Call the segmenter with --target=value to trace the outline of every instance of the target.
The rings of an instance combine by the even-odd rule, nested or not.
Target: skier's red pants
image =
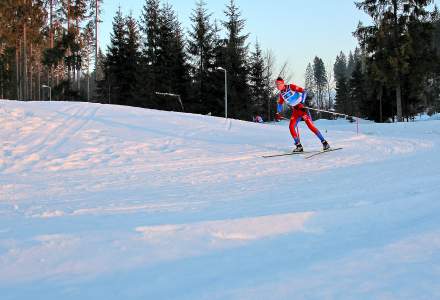
[[[324,139],[322,135],[312,122],[311,118],[303,107],[297,107],[299,108],[294,108],[292,114],[290,121],[289,129],[292,136],[295,141],[295,144],[301,143],[300,142],[296,129],[297,125],[301,118],[303,119],[308,127],[321,141],[321,142],[325,140]]]

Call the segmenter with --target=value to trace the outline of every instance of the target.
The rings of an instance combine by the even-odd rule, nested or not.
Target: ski
[[[338,148],[331,148],[327,150],[320,151],[312,154],[305,157],[305,159],[309,159],[318,155],[323,154],[327,152],[330,152],[343,149],[342,147]]]
[[[264,155],[261,157],[265,158],[278,157],[282,156],[297,155],[305,155],[319,152],[317,151],[305,151],[301,152],[295,152],[281,153],[269,155]]]

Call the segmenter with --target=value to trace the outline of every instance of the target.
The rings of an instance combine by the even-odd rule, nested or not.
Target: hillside
[[[346,299],[440,299],[440,121],[431,118],[409,123],[388,124],[360,123],[360,134],[356,134],[356,125],[342,120],[315,122],[332,145],[345,148],[307,160],[300,156],[265,159],[261,155],[288,151],[293,147],[287,123],[259,124],[205,116],[97,104],[65,102],[19,102],[0,100],[0,107],[0,283],[1,299]],[[309,150],[320,149],[320,142],[300,123],[303,146]]]

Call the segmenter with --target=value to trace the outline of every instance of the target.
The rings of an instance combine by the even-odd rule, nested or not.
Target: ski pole
[[[312,108],[308,107],[304,107],[304,108],[315,111],[324,112],[336,115],[344,116],[346,117],[357,118],[346,114],[338,113],[330,111],[319,109]]]
[[[325,110],[312,108],[308,107],[304,107],[307,109],[315,111],[324,112],[329,113],[335,115],[343,116],[347,118],[354,118],[356,121],[356,130],[357,134],[359,134],[359,120],[360,118],[353,116],[345,114],[333,112],[334,111],[329,111]]]

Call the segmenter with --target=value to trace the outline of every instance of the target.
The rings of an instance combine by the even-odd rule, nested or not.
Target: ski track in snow
[[[432,129],[422,129],[424,135],[408,130],[407,135],[373,124],[361,124],[361,134],[357,135],[352,124],[316,122],[332,146],[345,148],[341,151],[323,154],[308,161],[299,156],[262,159],[262,155],[287,151],[292,147],[287,124],[264,125],[210,117],[83,103],[27,103],[0,101],[0,117],[2,121],[0,159],[0,284],[7,290],[11,299],[18,299],[20,294],[12,286],[32,288],[32,283],[43,280],[68,281],[78,278],[79,282],[92,282],[99,276],[141,268],[156,268],[163,263],[207,257],[207,264],[211,264],[210,256],[239,251],[257,243],[264,248],[271,241],[282,241],[290,236],[317,235],[339,225],[316,225],[317,219],[335,211],[356,210],[367,207],[376,213],[382,210],[378,207],[397,201],[381,197],[380,190],[399,168],[412,170],[403,163],[425,153],[429,158],[438,146],[439,138]],[[306,270],[300,279],[291,280],[292,274],[255,286],[248,283],[221,291],[220,287],[198,293],[196,288],[186,297],[206,299],[225,298],[243,299],[288,298],[292,294],[301,298],[343,298],[334,293],[328,279],[334,276],[352,276],[355,269],[371,272],[379,269],[364,263],[352,265],[364,257],[371,257],[374,249],[381,249],[372,259],[374,266],[393,260],[392,254],[397,249],[405,248],[398,258],[398,262],[420,260],[423,249],[428,249],[434,258],[440,252],[439,231],[430,231],[419,236],[403,238],[383,246],[356,249],[344,257],[322,263],[309,263],[308,270],[317,270],[323,275],[317,276]],[[319,149],[321,143],[300,124],[303,143],[308,150]],[[156,289],[144,287],[140,295],[155,295],[157,299],[176,298]],[[354,295],[362,297],[362,292],[379,289],[377,279],[356,289]],[[364,278],[355,276],[351,281],[341,282],[336,286],[342,289]],[[386,163],[382,180],[375,173],[376,166]],[[411,198],[426,193],[425,189],[411,189]],[[65,290],[55,295],[77,295]],[[220,271],[230,275],[227,263]],[[410,245],[415,241],[421,246],[413,250]],[[321,286],[325,287],[311,296],[310,292]],[[338,191],[338,186],[347,186],[347,192]],[[430,273],[440,276],[440,269],[436,268]],[[330,239],[318,246],[332,245]],[[364,169],[365,178],[356,171]],[[431,296],[439,289],[430,289]],[[376,295],[386,298],[386,292]],[[368,192],[372,195],[358,199]],[[339,264],[344,266],[338,275]],[[369,230],[359,225],[359,230]],[[290,273],[283,269],[280,274]]]

